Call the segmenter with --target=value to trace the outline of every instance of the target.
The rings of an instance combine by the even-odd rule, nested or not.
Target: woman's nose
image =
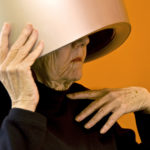
[[[87,46],[88,45],[90,41],[88,36],[84,37],[72,43],[72,47],[75,48],[81,46]]]

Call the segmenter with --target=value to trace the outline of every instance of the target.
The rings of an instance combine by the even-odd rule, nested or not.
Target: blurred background
[[[120,47],[115,51],[103,57],[89,63],[85,64],[83,72],[83,78],[78,82],[91,89],[106,88],[117,88],[133,86],[141,86],[146,88],[150,91],[150,54],[150,41],[149,37],[150,31],[150,0],[143,0],[145,1],[138,0],[134,1],[130,0],[124,0],[125,5],[129,16],[130,21],[132,25],[132,30],[130,35],[127,41]],[[121,117],[118,122],[122,127],[127,128],[133,129],[136,133],[136,139],[139,144],[141,142],[138,133],[135,121],[134,114],[130,113]]]

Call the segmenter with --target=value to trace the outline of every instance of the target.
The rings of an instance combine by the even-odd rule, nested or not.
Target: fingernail
[[[33,28],[32,24],[28,24],[25,26],[29,29],[32,29]]]
[[[104,134],[106,130],[106,128],[104,126],[100,131],[101,134]]]
[[[34,29],[34,33],[38,34],[38,30],[36,29]]]
[[[83,126],[88,129],[92,126],[88,123]]]
[[[6,21],[3,26],[6,30],[9,26],[9,25]]]
[[[8,26],[8,23],[4,23],[5,28],[9,27]]]
[[[73,96],[74,95],[70,94],[65,95],[70,98],[73,98]]]
[[[78,122],[79,122],[83,119],[82,118],[78,116],[74,118],[76,119],[75,120]]]

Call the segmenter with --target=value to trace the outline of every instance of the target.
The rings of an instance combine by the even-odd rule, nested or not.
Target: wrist
[[[35,104],[27,103],[22,103],[24,104],[20,103],[16,103],[18,104],[13,104],[11,108],[18,108],[31,111],[34,112],[35,112],[36,108],[36,105]]]

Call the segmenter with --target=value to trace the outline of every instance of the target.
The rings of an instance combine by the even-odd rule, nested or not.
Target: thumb
[[[75,99],[73,100],[78,99],[93,99],[94,100],[100,97],[102,97],[109,92],[108,91],[107,89],[106,91],[106,87],[105,89],[95,90],[90,90],[78,92],[72,93],[67,94],[66,96],[71,99]]]

